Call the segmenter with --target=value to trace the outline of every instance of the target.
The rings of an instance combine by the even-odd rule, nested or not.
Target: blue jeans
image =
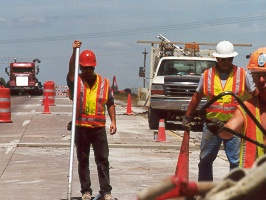
[[[223,142],[226,155],[228,160],[230,164],[230,170],[234,168],[239,166],[240,141],[240,138],[234,136],[232,139],[228,140],[224,140],[215,135],[210,132],[204,123],[200,150],[200,161],[198,165],[199,169],[199,173],[198,180],[201,181],[213,181],[213,162],[216,158],[222,142]]]

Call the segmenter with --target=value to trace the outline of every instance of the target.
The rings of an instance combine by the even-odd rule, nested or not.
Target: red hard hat
[[[93,51],[89,50],[86,50],[82,51],[82,52],[79,57],[79,64],[83,67],[93,66],[94,68],[96,65],[96,57]]]

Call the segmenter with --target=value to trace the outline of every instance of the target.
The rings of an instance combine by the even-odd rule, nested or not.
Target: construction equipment
[[[191,42],[187,43],[183,42],[172,42],[162,35],[158,35],[157,37],[162,41],[137,41],[137,43],[147,44],[151,44],[150,63],[150,76],[147,78],[150,80],[149,89],[149,94],[146,100],[148,108],[148,120],[150,129],[158,129],[159,119],[164,118],[167,123],[172,122],[178,125],[176,129],[182,129],[181,123],[182,117],[185,113],[192,96],[196,90],[201,75],[206,68],[212,67],[216,64],[216,60],[211,54],[215,51],[212,49],[200,49],[200,46],[204,45],[211,46],[216,46],[216,43],[201,43]],[[193,117],[194,124],[191,130],[201,130],[202,125],[198,111],[200,107],[207,101],[203,99],[198,107],[198,109]],[[251,44],[234,44],[234,46],[251,46]],[[182,44],[184,47],[177,46]]]
[[[14,62],[10,63],[9,67],[9,71],[7,66],[5,69],[5,71],[9,77],[9,80],[5,86],[10,88],[11,94],[21,94],[28,93],[34,95],[42,95],[43,91],[41,81],[40,83],[36,77],[36,76],[39,72],[39,67],[38,63],[42,62],[38,59],[35,59],[31,62],[17,62],[14,58]]]

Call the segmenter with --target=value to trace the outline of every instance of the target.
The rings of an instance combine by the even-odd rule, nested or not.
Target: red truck
[[[11,92],[11,94],[20,94],[18,95],[25,94],[38,95],[42,95],[43,91],[43,88],[41,82],[40,83],[36,77],[36,76],[39,72],[39,65],[36,63],[40,63],[40,59],[35,59],[31,62],[17,62],[14,58],[14,62],[10,63],[9,68],[7,67],[5,69],[6,72],[9,77],[9,81],[7,83],[7,87],[9,87]]]

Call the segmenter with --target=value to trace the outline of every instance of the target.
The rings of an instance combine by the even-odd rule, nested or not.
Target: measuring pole
[[[78,76],[79,62],[79,56],[80,48],[76,48],[75,59],[75,63],[74,82],[74,92],[73,103],[72,116],[72,120],[71,139],[71,147],[70,152],[69,167],[68,186],[67,200],[71,200],[72,192],[72,182],[73,166],[74,150],[75,132],[76,113],[77,97]]]

